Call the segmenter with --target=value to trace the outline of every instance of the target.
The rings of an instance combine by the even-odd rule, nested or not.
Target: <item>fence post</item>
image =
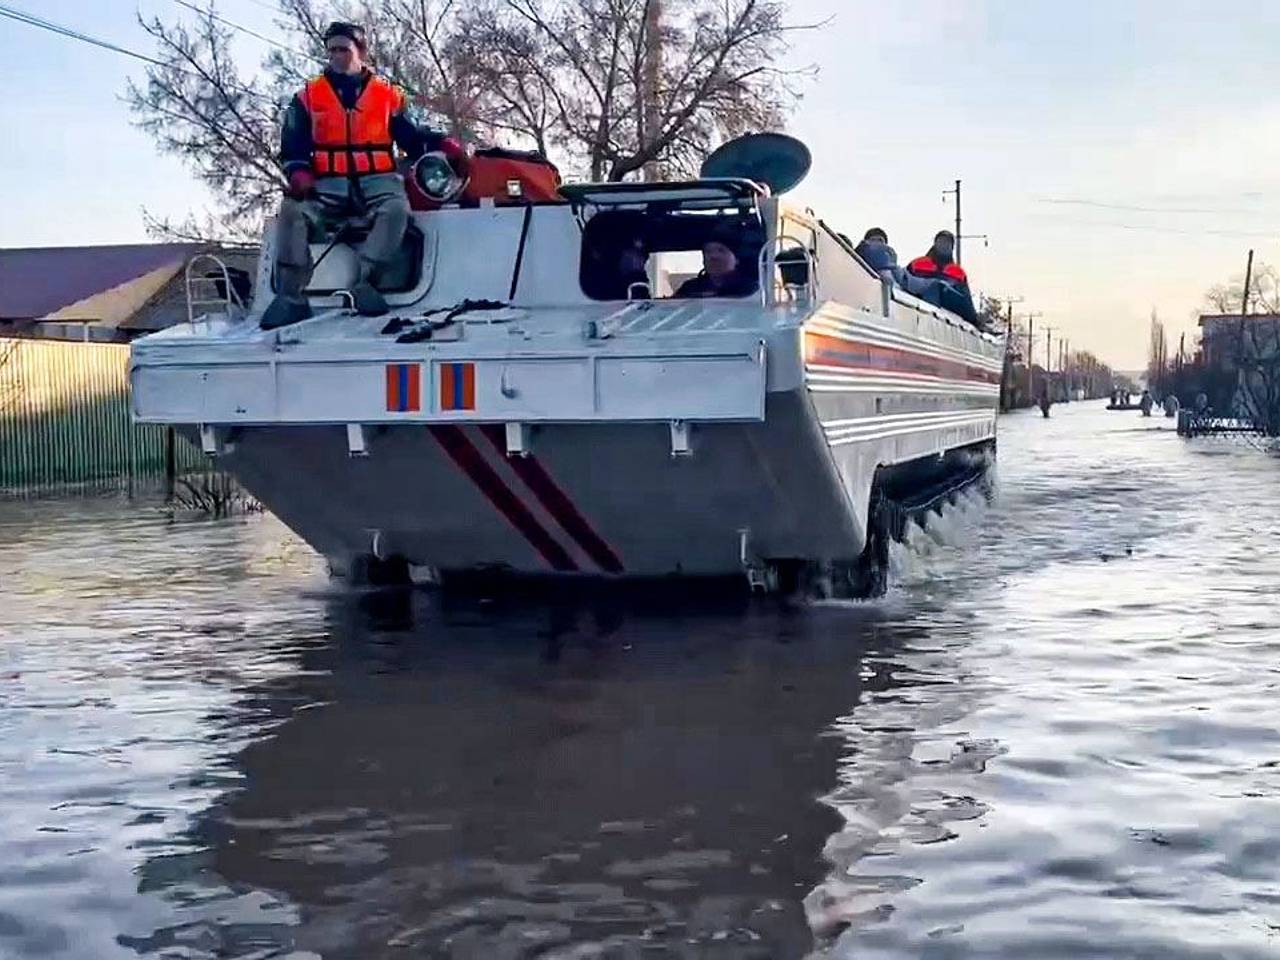
[[[165,431],[165,467],[166,501],[172,502],[175,491],[176,467],[176,454],[175,431],[174,427],[168,426]]]

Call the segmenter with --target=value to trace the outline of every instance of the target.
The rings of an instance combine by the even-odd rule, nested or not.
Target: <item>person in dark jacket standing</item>
[[[397,147],[412,162],[428,151],[441,151],[458,167],[464,166],[466,153],[457,141],[416,125],[408,116],[406,94],[366,66],[367,40],[362,26],[335,21],[323,34],[329,65],[294,97],[285,115],[281,138],[281,156],[288,184],[277,222],[276,297],[264,315],[261,327],[271,329],[304,320],[311,314],[304,292],[311,275],[310,241],[338,229],[355,217],[368,223],[368,233],[358,251],[359,276],[351,291],[357,312],[373,316],[389,309],[377,287],[380,275],[400,248],[411,212],[396,158]]]

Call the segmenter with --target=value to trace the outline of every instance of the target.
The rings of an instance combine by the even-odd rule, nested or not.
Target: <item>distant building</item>
[[[113,486],[134,491],[138,483],[205,467],[199,451],[164,428],[132,423],[127,380],[129,340],[188,320],[186,272],[189,262],[211,249],[197,244],[142,244],[80,247],[0,249],[0,496],[38,492],[49,488]],[[257,253],[248,250],[217,253],[229,269],[232,286],[246,302]],[[217,282],[199,284],[198,299],[226,298],[226,284],[219,269]],[[196,260],[192,273],[201,277],[213,263]]]
[[[1280,422],[1280,313],[1253,314],[1201,315],[1198,321],[1200,331],[1199,365],[1201,369],[1201,389],[1208,397],[1212,407],[1222,413],[1274,425]]]
[[[200,244],[170,243],[38,248],[0,249],[0,336],[119,343],[187,320],[185,270],[192,256],[215,251],[232,273],[233,286],[246,298],[257,256],[253,250],[218,251]]]
[[[1236,314],[1201,315],[1198,320],[1200,331],[1200,350],[1202,361],[1207,367],[1220,369],[1235,368],[1243,357],[1256,357],[1274,354],[1280,344],[1280,313],[1242,315]]]

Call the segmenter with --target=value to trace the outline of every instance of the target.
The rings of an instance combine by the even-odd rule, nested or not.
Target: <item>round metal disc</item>
[[[795,138],[781,133],[757,133],[740,136],[720,146],[702,163],[701,172],[702,178],[744,178],[766,185],[775,196],[795,187],[805,177],[813,161],[807,145]]]

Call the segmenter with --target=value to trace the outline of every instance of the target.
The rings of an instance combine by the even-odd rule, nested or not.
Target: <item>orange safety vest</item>
[[[394,172],[396,165],[390,123],[392,116],[404,107],[404,95],[388,81],[376,75],[369,78],[358,99],[354,110],[347,110],[326,77],[321,75],[309,80],[301,96],[311,118],[313,146],[312,165],[317,176],[353,176]]]
[[[907,269],[911,274],[925,277],[936,276],[940,273],[946,279],[960,283],[967,283],[967,274],[957,263],[949,263],[939,271],[937,263],[928,254],[917,258],[910,262]]]

